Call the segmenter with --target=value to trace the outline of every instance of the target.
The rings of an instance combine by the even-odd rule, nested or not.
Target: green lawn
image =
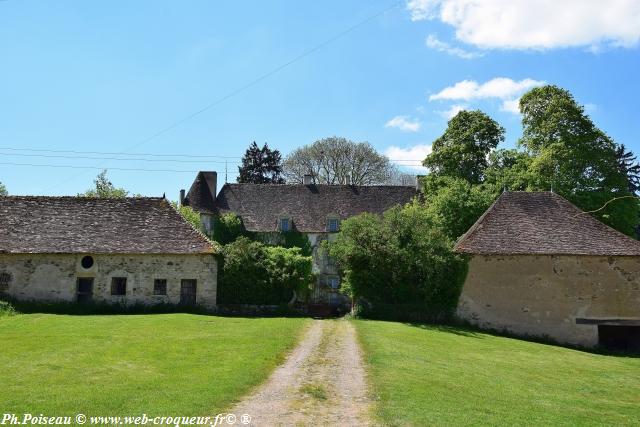
[[[294,346],[307,323],[305,319],[273,318],[258,319],[228,318],[183,314],[148,315],[74,316],[31,314],[0,318],[0,413],[42,413],[50,415],[72,415],[76,413],[119,416],[148,414],[157,416],[184,415],[208,415],[220,412],[251,388],[265,379],[273,368],[282,361],[287,351]]]
[[[354,321],[360,336],[369,366],[370,380],[378,397],[377,414],[384,423],[395,425],[640,425],[640,358],[605,356],[563,348],[450,328],[422,327],[396,323],[373,321]]]

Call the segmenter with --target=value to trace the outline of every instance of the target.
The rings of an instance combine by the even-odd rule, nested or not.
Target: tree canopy
[[[95,187],[77,195],[80,197],[87,197],[110,198],[124,198],[130,193],[122,188],[116,188],[107,177],[107,170],[103,170],[96,178],[94,182]]]
[[[254,141],[246,151],[242,159],[242,165],[238,167],[239,173],[237,180],[238,183],[271,184],[282,184],[285,182],[282,176],[282,161],[280,152],[276,149],[271,150],[266,142],[261,149]]]
[[[3,185],[0,181],[0,196],[4,196],[8,195],[8,192],[5,185]]]
[[[603,222],[628,235],[633,235],[638,222],[639,212],[638,201],[632,198],[621,199],[602,208],[608,201],[614,198],[633,195],[629,187],[628,172],[620,163],[619,148],[612,139],[596,126],[569,92],[556,86],[548,85],[532,89],[521,98],[520,103],[523,125],[523,136],[518,143],[532,156],[528,172],[532,181],[528,185],[530,189],[545,190],[550,189],[565,197],[585,211],[596,211],[594,215]]]
[[[432,147],[432,153],[428,155],[423,164],[431,170],[431,174],[435,175],[457,177],[465,179],[471,183],[480,183],[483,179],[483,173],[487,166],[487,157],[490,151],[496,148],[498,144],[504,140],[505,129],[483,112],[477,111],[461,111],[448,122],[447,128],[444,134],[434,141]]]
[[[615,142],[595,125],[569,92],[556,86],[548,85],[530,90],[520,100],[523,128],[523,134],[518,143],[518,149],[497,149],[497,144],[504,140],[504,129],[483,113],[477,111],[460,113],[450,121],[444,134],[433,143],[433,152],[423,162],[431,171],[430,188],[425,191],[427,206],[432,199],[449,206],[448,211],[453,212],[452,207],[459,206],[461,219],[474,213],[464,207],[466,197],[472,197],[468,202],[475,206],[474,198],[486,200],[479,192],[495,197],[503,190],[554,191],[586,211],[596,211],[592,214],[605,223],[628,235],[634,235],[640,212],[638,201],[630,196],[638,190],[640,182],[640,169],[633,154]],[[465,220],[459,221],[451,216],[452,235],[459,233]],[[466,187],[456,179],[461,179],[478,188]],[[455,179],[450,181],[435,180],[436,176]],[[611,199],[617,200],[601,209]]]
[[[319,184],[345,184],[349,182],[354,185],[369,185],[386,183],[394,174],[395,170],[388,158],[380,154],[367,142],[354,142],[344,138],[335,136],[318,140],[311,144],[297,149],[287,156],[284,163],[284,174],[289,183],[302,183],[304,175],[311,175],[314,183]]]

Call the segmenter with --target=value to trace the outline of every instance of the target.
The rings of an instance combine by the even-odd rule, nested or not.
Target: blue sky
[[[334,1],[312,2],[284,1],[88,1],[0,0],[0,180],[12,194],[73,195],[90,187],[100,168],[107,168],[113,183],[134,193],[175,198],[180,188],[188,187],[195,173],[174,171],[216,170],[223,173],[227,160],[231,180],[235,180],[236,165],[250,141],[265,142],[285,153],[323,137],[335,135],[369,143],[392,158],[409,160],[423,157],[433,140],[445,130],[448,115],[460,108],[482,109],[508,129],[505,147],[513,146],[520,134],[520,117],[512,108],[524,90],[547,81],[570,90],[600,128],[635,151],[640,153],[640,122],[637,111],[640,88],[640,1],[610,0],[602,10],[599,1],[416,0],[394,3],[390,1]],[[153,136],[217,101],[215,105],[159,135]],[[143,153],[137,156],[74,153],[70,152]],[[181,162],[113,160],[104,157],[152,160],[177,160]],[[153,157],[159,154],[220,157]],[[9,164],[56,165],[65,167],[20,166]],[[158,169],[163,171],[130,171],[113,169]],[[317,47],[314,51],[293,62],[288,62]],[[256,81],[287,63],[283,69]]]

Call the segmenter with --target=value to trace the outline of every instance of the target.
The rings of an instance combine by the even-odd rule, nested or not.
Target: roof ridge
[[[32,195],[7,195],[5,196],[0,196],[0,199],[47,199],[52,200],[57,199],[61,200],[64,199],[87,200],[107,200],[111,201],[116,200],[165,200],[167,197],[149,196],[137,196],[115,197],[104,197],[82,196],[73,196],[69,195],[61,196]]]

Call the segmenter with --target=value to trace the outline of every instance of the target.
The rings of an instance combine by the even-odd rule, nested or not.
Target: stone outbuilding
[[[580,210],[562,197],[552,192],[505,192],[497,200],[457,243],[456,251],[470,255],[469,271],[459,301],[457,312],[459,317],[481,327],[523,335],[552,339],[558,342],[589,347],[598,345],[625,350],[640,350],[640,242],[616,231]]]
[[[148,304],[167,303],[213,307],[216,303],[217,265],[215,248],[205,236],[195,229],[163,198],[138,198],[104,199],[77,197],[51,197],[9,196],[0,198],[0,293],[19,300],[114,303],[128,305],[137,303]]]

